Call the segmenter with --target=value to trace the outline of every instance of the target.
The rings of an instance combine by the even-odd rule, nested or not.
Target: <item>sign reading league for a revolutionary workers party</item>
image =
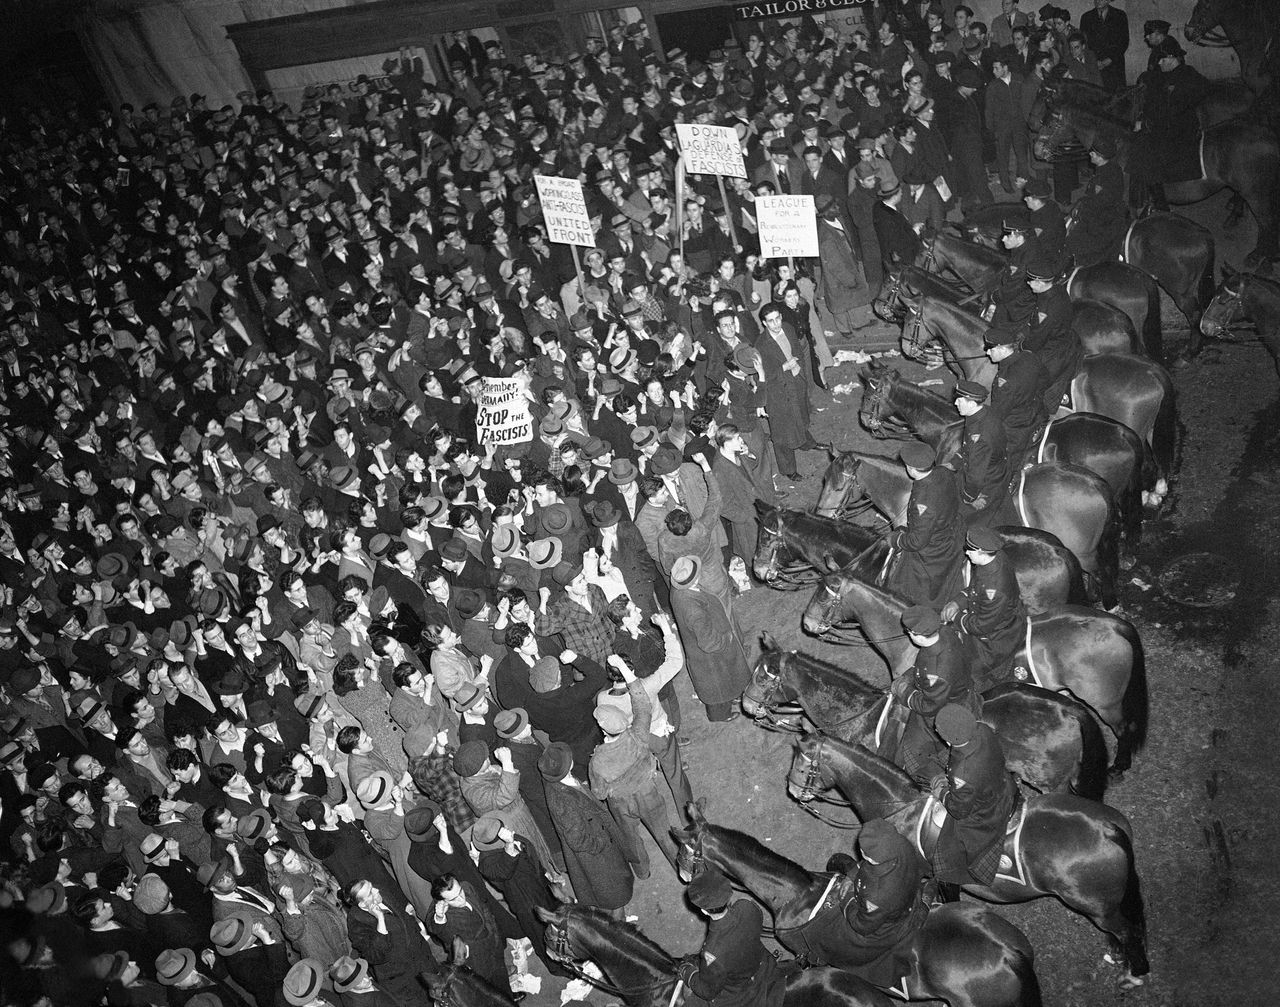
[[[676,128],[681,153],[687,174],[708,174],[742,178],[747,178],[740,142],[735,127],[677,123]]]
[[[841,9],[858,7],[867,0],[759,0],[759,2],[742,2],[733,4],[732,8],[737,21],[752,21],[766,19],[815,15]]]
[[[533,424],[528,402],[520,378],[510,377],[506,378],[484,378],[477,402],[478,407],[476,424],[479,443],[484,445],[493,444],[499,446],[510,445],[531,441],[533,437]]]
[[[814,199],[812,195],[774,195],[756,197],[754,204],[763,258],[810,257],[819,256]]]
[[[590,247],[594,247],[596,242],[581,183],[578,179],[535,174],[534,178],[549,240],[553,242]]]

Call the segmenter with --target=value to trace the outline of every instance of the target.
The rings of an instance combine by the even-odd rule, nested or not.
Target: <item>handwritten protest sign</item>
[[[578,179],[539,175],[534,177],[548,235],[549,241],[573,245],[594,247],[596,242],[581,183]]]
[[[676,127],[681,153],[687,172],[693,174],[709,174],[743,178],[747,177],[740,143],[735,127],[677,123]]]
[[[479,443],[485,445],[492,444],[502,446],[532,441],[533,435],[533,424],[528,402],[520,378],[485,378],[477,401],[478,408],[476,424]]]
[[[775,195],[756,197],[754,204],[763,258],[812,257],[819,255],[814,199],[812,195]]]

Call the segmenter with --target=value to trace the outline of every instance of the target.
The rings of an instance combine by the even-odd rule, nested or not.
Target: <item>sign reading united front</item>
[[[736,21],[747,21],[798,16],[861,6],[867,0],[767,0],[767,2],[739,3],[733,5]]]

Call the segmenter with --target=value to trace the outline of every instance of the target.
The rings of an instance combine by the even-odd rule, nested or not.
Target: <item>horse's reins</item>
[[[551,932],[547,944],[548,955],[573,972],[576,977],[609,995],[625,999],[660,989],[673,979],[677,980],[677,993],[682,982],[677,975],[667,976],[652,984],[627,990],[616,986],[604,979],[595,977],[586,971],[574,958],[566,926],[563,930],[555,927],[549,928]]]

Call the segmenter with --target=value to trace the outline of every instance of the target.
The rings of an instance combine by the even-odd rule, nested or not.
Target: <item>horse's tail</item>
[[[1141,890],[1141,884],[1137,869],[1132,839],[1128,832],[1116,825],[1108,825],[1108,838],[1123,850],[1126,857],[1127,873],[1125,890],[1118,910],[1126,926],[1125,938],[1121,944],[1131,976],[1142,976],[1149,973],[1150,966],[1147,954],[1145,906]]]
[[[1134,626],[1126,620],[1120,618],[1117,630],[1130,646],[1133,657],[1129,682],[1121,703],[1122,731],[1119,737],[1114,767],[1117,772],[1123,772],[1131,766],[1134,753],[1145,744],[1149,718],[1149,698],[1144,649],[1140,635]]]
[[[1066,603],[1070,605],[1078,605],[1089,607],[1090,603],[1082,567],[1074,553],[1064,547],[1059,546],[1061,556],[1067,568],[1068,576]]]
[[[1178,443],[1178,430],[1176,400],[1176,392],[1172,380],[1167,378],[1167,373],[1163,385],[1163,396],[1152,430],[1152,449],[1159,471],[1159,475],[1167,481],[1171,481],[1176,468]]]
[[[1145,350],[1150,359],[1163,363],[1163,337],[1161,319],[1160,291],[1155,279],[1148,278],[1147,287],[1147,306],[1141,335]]]
[[[1076,777],[1071,786],[1072,793],[1080,797],[1101,802],[1107,783],[1108,757],[1105,738],[1100,725],[1094,714],[1083,703],[1075,702],[1073,708],[1081,737],[1081,757]]]
[[[1015,957],[1011,965],[1011,970],[1019,982],[1021,997],[1016,1003],[1021,1007],[1043,1007],[1042,992],[1031,954],[1020,950],[1014,952]]]
[[[1114,499],[1108,493],[1106,497],[1107,505],[1107,514],[1096,549],[1098,590],[1100,599],[1104,607],[1110,609],[1118,604],[1119,558],[1119,546],[1122,527],[1121,515]]]
[[[1118,516],[1122,522],[1125,544],[1130,554],[1136,553],[1141,538],[1144,507],[1143,493],[1148,475],[1154,480],[1154,469],[1149,473],[1146,468],[1146,459],[1151,453],[1142,437],[1130,430],[1126,430],[1126,439],[1134,453],[1134,463],[1126,483],[1116,494]]]
[[[1199,280],[1197,295],[1197,306],[1201,312],[1206,309],[1215,296],[1217,284],[1216,275],[1216,243],[1212,234],[1206,232],[1207,257],[1204,269]]]

